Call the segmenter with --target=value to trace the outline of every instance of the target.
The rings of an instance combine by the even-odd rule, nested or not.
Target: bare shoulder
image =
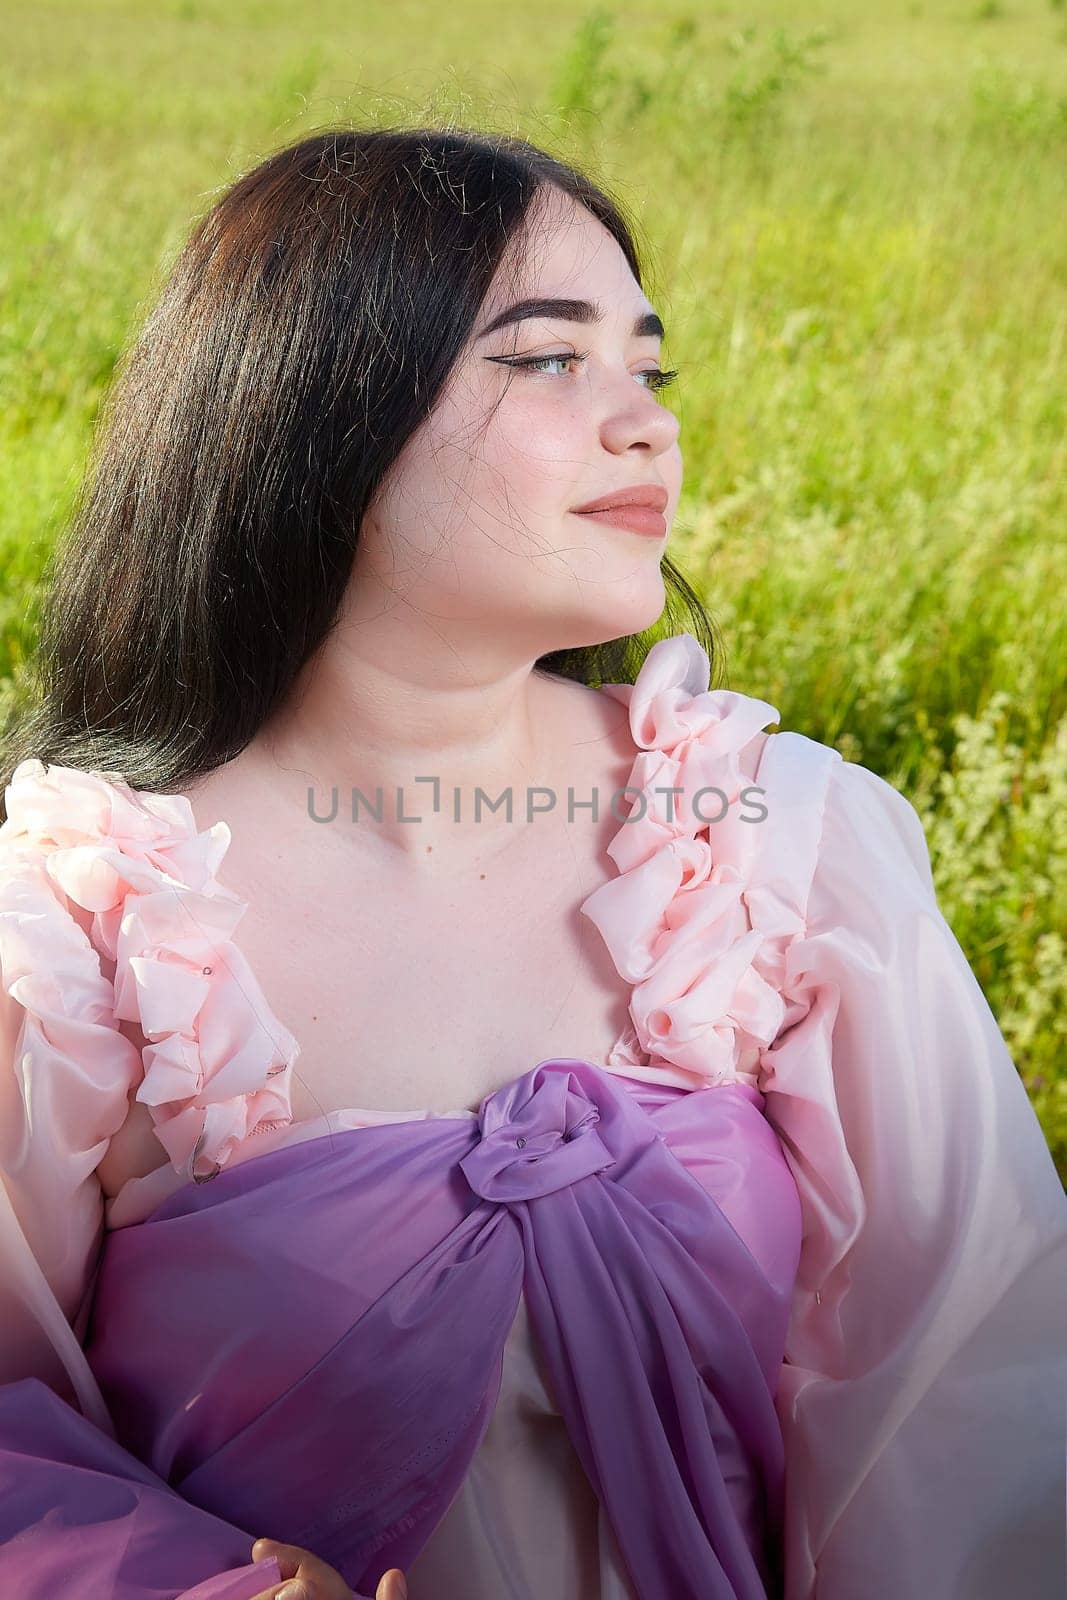
[[[576,680],[538,672],[538,677],[544,697],[543,703],[560,737],[561,754],[573,751],[576,746],[598,747],[609,757],[626,753],[630,746],[628,708],[619,701],[590,686]]]

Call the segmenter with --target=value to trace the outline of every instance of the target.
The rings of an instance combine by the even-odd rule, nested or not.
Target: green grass
[[[669,325],[664,357],[683,373],[669,400],[681,416],[687,480],[671,550],[708,598],[727,639],[726,682],[776,703],[785,725],[831,743],[903,788],[924,818],[941,903],[998,1017],[1061,1172],[1067,1180],[1066,734],[1067,258],[1067,10],[1061,0],[714,5],[646,3],[584,11],[548,0],[525,16],[476,0],[449,7],[184,3],[45,6],[0,16],[4,206],[0,207],[0,709],[18,696],[35,636],[36,579],[69,505],[116,356],[193,221],[237,174],[279,143],[338,119],[406,122],[427,116],[519,130],[591,166],[635,213],[654,256],[649,294]]]

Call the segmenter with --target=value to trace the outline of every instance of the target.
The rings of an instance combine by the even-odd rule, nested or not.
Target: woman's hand
[[[323,1560],[302,1547],[260,1537],[252,1545],[251,1558],[254,1562],[276,1556],[283,1580],[257,1596],[253,1600],[358,1600],[340,1574]],[[407,1600],[407,1589],[402,1572],[396,1567],[383,1574],[373,1600]],[[291,1592],[289,1586],[295,1584]]]

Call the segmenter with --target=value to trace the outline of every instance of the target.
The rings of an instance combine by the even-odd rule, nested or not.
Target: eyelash
[[[544,363],[554,361],[569,361],[584,362],[588,357],[583,353],[562,352],[543,355],[539,357],[507,359],[504,364],[514,367],[534,368]],[[673,382],[678,375],[678,369],[670,369],[664,370],[656,368],[643,371],[636,376],[648,377],[654,381],[647,386],[652,391],[659,390]]]

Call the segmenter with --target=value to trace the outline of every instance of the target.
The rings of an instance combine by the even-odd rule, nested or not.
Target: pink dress
[[[798,1203],[802,1237],[776,1406],[785,1443],[784,1600],[897,1600],[910,1595],[999,1600],[1010,1585],[1036,1600],[1062,1593],[1067,1375],[1067,1202],[1034,1113],[982,991],[937,905],[923,829],[912,806],[880,777],[801,734],[764,731],[778,716],[767,702],[708,686],[707,656],[684,634],[653,646],[635,683],[603,689],[628,705],[636,755],[629,783],[646,798],[609,847],[617,872],[582,904],[632,988],[629,1025],[603,1067],[635,1081],[723,1095],[723,1141],[705,1155],[720,1166],[721,1207],[751,1251],[769,1259],[768,1211]],[[0,840],[0,1383],[36,1375],[105,1432],[114,1425],[83,1350],[102,1232],[135,1225],[182,1187],[263,1153],[340,1129],[429,1116],[350,1109],[294,1124],[288,1088],[300,1045],[273,1012],[233,937],[245,907],[217,877],[231,837],[224,822],[200,833],[185,798],[134,793],[119,777],[28,761],[15,770]],[[507,1344],[498,1406],[461,1489],[409,1571],[413,1600],[451,1594],[634,1598],[615,1540],[572,1450],[521,1304]],[[136,1085],[170,1162],[106,1202],[95,1174]],[[187,1600],[246,1600],[279,1579],[273,1561],[234,1572],[232,1587],[196,1585]],[[124,1022],[152,1041],[139,1051]]]

